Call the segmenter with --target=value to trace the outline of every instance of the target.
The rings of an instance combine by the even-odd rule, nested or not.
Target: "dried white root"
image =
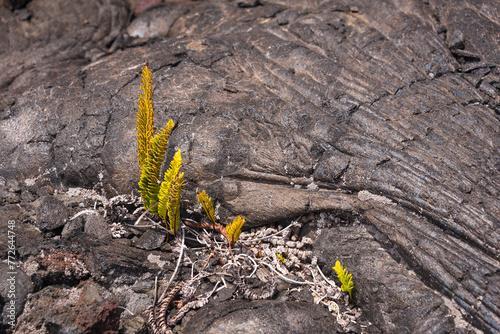
[[[182,297],[182,301],[178,303],[180,308],[175,315],[167,320],[166,307],[161,308],[154,321],[149,318],[148,327],[155,333],[170,333],[168,326],[176,325],[189,310],[201,307],[207,303],[211,294],[226,287],[224,276],[230,273],[238,272],[233,281],[237,288],[237,292],[245,298],[251,300],[271,298],[277,290],[274,281],[274,274],[282,281],[301,286],[311,291],[316,302],[326,306],[342,326],[346,326],[351,322],[356,320],[359,315],[356,309],[344,312],[340,311],[339,304],[348,304],[349,296],[340,289],[333,281],[325,276],[317,264],[318,260],[313,254],[312,249],[313,239],[305,237],[299,238],[302,223],[294,222],[287,227],[269,228],[264,227],[240,234],[240,241],[248,247],[234,247],[231,255],[226,239],[218,239],[215,234],[199,231],[193,231],[193,236],[205,247],[197,249],[198,256],[208,255],[206,250],[211,250],[212,255],[226,262],[217,272],[224,285],[217,289],[217,284],[210,294],[193,297],[199,287],[195,281],[185,285],[180,293]],[[261,292],[255,292],[245,283],[245,279],[256,277],[268,287]],[[178,265],[190,265],[193,272],[194,266],[190,260],[184,261],[179,259]],[[183,243],[175,245],[173,251],[183,253]],[[203,262],[208,263],[207,259],[198,259],[195,263]],[[246,276],[240,275],[241,270],[246,270]],[[158,318],[163,313],[162,321]],[[290,278],[294,276],[299,278]]]

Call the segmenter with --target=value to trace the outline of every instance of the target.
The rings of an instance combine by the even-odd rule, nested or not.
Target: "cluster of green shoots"
[[[139,186],[144,208],[150,212],[157,215],[164,220],[167,227],[175,234],[179,227],[180,215],[180,210],[181,190],[185,183],[183,179],[184,173],[180,173],[180,169],[182,165],[182,159],[180,150],[175,154],[170,164],[170,168],[163,174],[163,179],[160,184],[160,173],[171,132],[175,125],[173,121],[169,120],[165,126],[161,130],[157,132],[154,126],[154,119],[152,75],[147,63],[142,72],[142,78],[141,89],[143,93],[139,96],[137,119],[137,127],[138,159],[141,171]]]
[[[154,119],[152,75],[147,63],[142,72],[141,93],[139,97],[137,119],[137,127],[138,159],[141,171],[139,186],[141,195],[145,210],[158,215],[165,223],[167,228],[175,235],[179,227],[180,215],[181,189],[186,183],[184,179],[184,173],[180,172],[182,164],[181,149],[176,152],[162,178],[160,174],[171,132],[176,124],[170,119],[164,127],[158,132],[154,126]],[[196,228],[208,228],[219,231],[226,237],[231,249],[238,240],[245,221],[242,217],[238,216],[231,223],[224,227],[216,222],[216,216],[211,198],[203,191],[198,194],[198,200],[201,204],[211,223],[199,223]],[[348,293],[351,299],[353,287],[352,276],[337,260],[334,268],[341,283],[341,290]],[[281,261],[285,261],[283,257],[277,254]]]
[[[171,118],[159,132],[154,126],[154,116],[153,95],[152,74],[147,63],[142,72],[141,92],[139,96],[137,119],[137,130],[138,160],[141,172],[139,184],[139,190],[145,210],[157,215],[164,221],[167,228],[175,235],[179,227],[180,217],[181,189],[186,183],[184,179],[184,173],[180,171],[182,164],[181,149],[176,152],[167,171],[161,176],[161,170],[168,144],[168,140],[175,124]],[[239,216],[225,227],[217,223],[211,198],[203,191],[198,194],[198,198],[212,224],[211,228],[219,231],[227,237],[231,248],[237,242],[245,220]],[[198,224],[197,228],[206,228],[204,224]]]

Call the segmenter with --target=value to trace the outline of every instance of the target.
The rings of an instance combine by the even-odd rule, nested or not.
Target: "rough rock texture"
[[[219,304],[214,307],[208,307],[196,314],[197,318],[190,322],[184,329],[184,333],[204,333],[208,334],[223,333],[255,333],[255,329],[259,328],[262,333],[268,333],[272,334],[285,333],[303,334],[310,333],[333,333],[342,332],[332,316],[324,307],[308,303],[300,302],[258,301],[249,302],[247,301],[228,301]]]
[[[111,239],[112,235],[108,225],[105,220],[102,216],[94,215],[87,215],[85,221],[84,232],[91,236],[95,237],[99,239]]]
[[[196,187],[205,188],[221,205],[218,212],[222,219],[243,213],[251,225],[267,224],[313,211],[331,210],[356,217],[372,227],[370,234],[384,235],[423,283],[449,297],[467,315],[466,320],[486,332],[500,332],[498,301],[500,290],[499,233],[500,201],[500,96],[500,13],[497,1],[387,1],[258,1],[209,1],[170,3],[144,11],[136,18],[130,15],[132,9],[123,1],[56,1],[32,0],[20,11],[0,5],[0,156],[0,183],[1,203],[24,227],[18,238],[19,254],[25,258],[40,253],[36,240],[43,238],[30,219],[39,202],[31,204],[36,197],[52,195],[54,188],[79,186],[104,190],[108,196],[127,193],[137,188],[138,173],[135,144],[135,109],[142,65],[148,60],[154,72],[156,123],[159,127],[172,117],[177,125],[170,142],[168,157],[179,147],[183,152],[185,175],[189,182],[184,195],[186,208],[195,201]],[[114,246],[100,244],[92,249],[92,258],[101,265],[100,273],[135,271],[135,265],[145,267],[146,255],[124,244],[115,254],[123,257],[117,262],[107,262],[102,256]],[[361,278],[374,269],[359,265]],[[432,324],[433,313],[425,313]]]
[[[159,248],[164,243],[165,239],[165,234],[163,233],[157,232],[154,230],[148,230],[139,238],[134,242],[134,246],[141,249],[149,250],[153,250]]]
[[[68,211],[61,201],[51,196],[47,196],[43,198],[42,197],[40,205],[38,208],[36,225],[43,231],[48,231],[56,229],[64,226],[68,217]]]
[[[33,292],[33,285],[30,279],[22,269],[18,268],[14,270],[10,270],[8,265],[5,263],[0,263],[1,272],[0,273],[0,293],[2,313],[2,323],[5,324],[15,319],[22,313],[28,294]],[[15,303],[10,303],[12,299]]]
[[[103,298],[103,292],[101,287],[88,282],[83,288],[69,288],[50,286],[39,292],[31,295],[27,303],[25,312],[19,319],[18,333],[41,332],[44,330],[49,333],[116,333],[118,327],[121,310],[118,308],[118,304],[116,300]],[[50,314],[46,310],[51,310]]]
[[[369,233],[364,225],[355,225],[351,226],[339,226],[325,231],[321,233],[315,243],[314,251],[320,261],[324,263],[323,273],[335,276],[332,267],[333,259],[339,260],[345,268],[350,268],[357,287],[354,297],[360,305],[368,305],[362,308],[365,314],[382,333],[444,333],[451,332],[455,327],[452,317],[440,296],[427,287],[422,285],[419,279],[391,257]],[[426,317],[414,317],[414,314],[426,314]],[[407,294],[401,294],[401,290],[406,290]],[[386,249],[391,246],[386,244]]]

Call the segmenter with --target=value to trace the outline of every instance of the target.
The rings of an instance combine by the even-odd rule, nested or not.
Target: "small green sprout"
[[[336,272],[339,279],[342,284],[341,286],[341,290],[345,292],[348,292],[351,300],[352,300],[352,296],[351,291],[352,293],[353,287],[352,274],[349,274],[347,270],[343,268],[339,261],[336,261],[335,267],[332,268],[336,271]]]
[[[231,249],[238,240],[241,233],[241,229],[244,225],[245,219],[240,216],[238,216],[229,224],[225,228],[228,239]]]
[[[211,198],[206,193],[204,189],[203,191],[197,194],[198,196],[198,200],[202,205],[209,219],[215,224],[216,221],[215,214]]]
[[[276,255],[280,261],[284,264],[285,264],[286,260],[281,254],[277,253],[276,254]]]

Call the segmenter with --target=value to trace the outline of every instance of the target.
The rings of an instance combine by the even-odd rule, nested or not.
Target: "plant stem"
[[[150,210],[154,208],[158,205],[158,202],[156,202],[156,203],[147,209],[138,219],[134,224],[134,225],[138,225],[139,223]]]

